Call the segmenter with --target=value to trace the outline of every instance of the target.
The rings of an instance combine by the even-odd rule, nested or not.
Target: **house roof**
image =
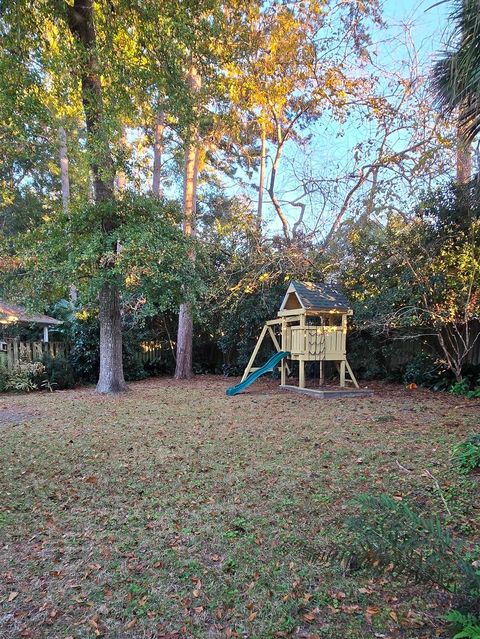
[[[289,286],[288,290],[281,308],[282,310],[290,293],[295,292],[303,308],[310,310],[331,310],[348,311],[351,307],[348,300],[338,285],[330,285],[318,283],[292,281]]]
[[[42,325],[61,325],[63,322],[52,317],[46,315],[35,313],[28,313],[25,308],[25,307],[4,302],[5,301],[0,300],[0,324],[23,323],[27,323],[29,324],[34,323]]]

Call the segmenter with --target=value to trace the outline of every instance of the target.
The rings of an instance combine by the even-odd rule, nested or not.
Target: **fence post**
[[[11,371],[14,367],[14,358],[13,341],[11,340],[7,340],[7,369]]]

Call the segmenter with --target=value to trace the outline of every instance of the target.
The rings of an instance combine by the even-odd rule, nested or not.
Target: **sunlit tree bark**
[[[60,126],[59,129],[59,161],[60,167],[61,185],[62,207],[64,212],[68,214],[70,195],[69,170],[67,146],[67,136],[64,127]]]
[[[155,197],[160,198],[163,196],[163,190],[161,184],[162,154],[163,154],[163,137],[165,126],[165,115],[163,112],[159,112],[156,117],[154,133],[153,160],[152,192]]]
[[[261,232],[263,209],[264,187],[265,178],[266,156],[266,128],[263,122],[261,125],[261,135],[260,139],[261,143],[260,158],[259,184],[258,191],[257,218],[256,217],[257,231]]]

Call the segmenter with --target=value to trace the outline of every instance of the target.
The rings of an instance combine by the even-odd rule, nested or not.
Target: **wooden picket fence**
[[[140,342],[139,349],[138,357],[141,362],[144,363],[152,362],[160,360],[165,353],[165,351],[168,347],[168,343],[164,341],[158,340],[151,340],[149,341],[144,341]]]
[[[61,342],[21,341],[9,338],[2,341],[0,337],[0,365],[10,370],[14,369],[22,362],[40,361],[46,352],[53,357],[64,356],[68,355],[70,347],[69,343]],[[430,337],[419,339],[407,339],[399,343],[394,355],[388,363],[390,367],[394,368],[409,361],[429,342],[432,351],[436,351],[440,354],[436,338]],[[167,340],[141,341],[139,345],[138,358],[143,363],[154,362],[164,359],[169,356],[172,346]],[[467,362],[474,365],[480,365],[480,336],[468,357]],[[471,323],[471,329],[474,335],[480,333],[480,323],[477,319]]]
[[[40,361],[45,353],[53,357],[66,356],[69,350],[69,344],[62,342],[22,341],[15,339],[6,339],[0,343],[3,347],[0,351],[0,364],[10,370],[15,369],[20,363],[29,362]]]
[[[70,349],[69,343],[63,342],[21,341],[16,339],[8,339],[0,341],[0,345],[4,345],[2,350],[0,350],[0,365],[10,370],[15,369],[20,363],[29,362],[40,361],[45,353],[55,358],[59,356],[67,356]],[[152,362],[160,360],[168,344],[162,341],[157,340],[155,341],[144,341],[140,343],[138,355],[139,360],[143,363]]]

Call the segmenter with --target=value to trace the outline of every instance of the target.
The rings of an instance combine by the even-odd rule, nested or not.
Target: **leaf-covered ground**
[[[461,477],[451,469],[450,447],[469,433],[479,430],[480,402],[394,386],[377,386],[374,397],[322,400],[280,391],[272,381],[259,382],[248,394],[226,398],[227,379],[200,376],[191,382],[154,380],[133,384],[129,393],[119,397],[97,397],[92,389],[0,397],[0,637],[11,639],[22,637],[57,639],[96,637],[149,638],[218,637],[403,638],[448,636],[440,618],[450,601],[445,593],[368,569],[346,570],[339,557],[327,555],[344,533],[345,519],[352,510],[352,498],[361,492],[386,493],[445,516],[454,530],[473,539],[479,530],[478,479]]]

